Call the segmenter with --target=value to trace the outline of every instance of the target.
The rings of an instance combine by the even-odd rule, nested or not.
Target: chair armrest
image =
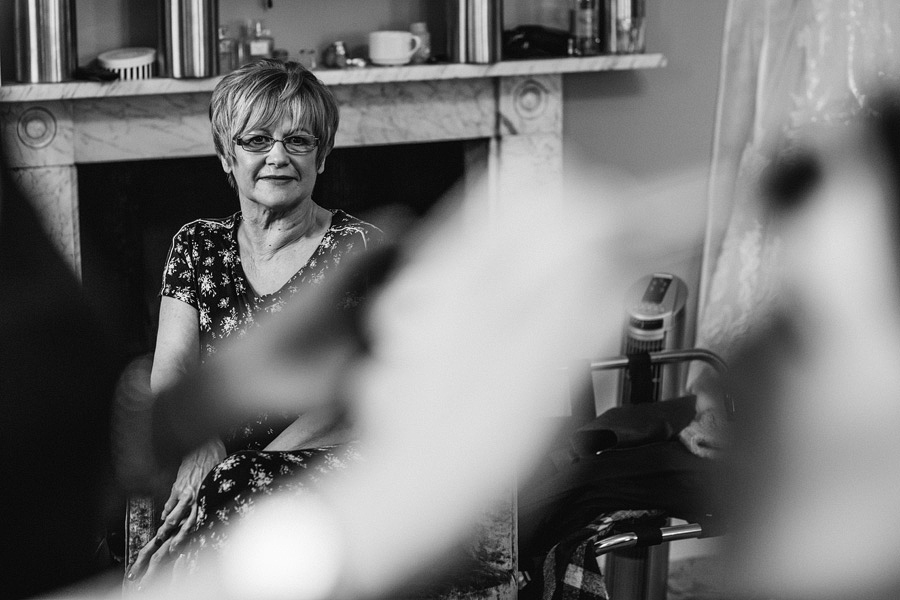
[[[665,350],[648,353],[652,364],[668,364],[698,360],[710,364],[718,373],[723,373],[727,368],[724,360],[716,354],[706,349],[695,348],[691,349]],[[591,361],[591,371],[627,368],[630,360],[628,356],[619,356]]]
[[[651,546],[669,542],[687,539],[696,539],[713,536],[709,533],[705,533],[703,527],[698,523],[687,523],[687,524],[664,526],[666,527],[655,528],[655,536],[648,536],[635,532],[628,532],[613,534],[597,540],[594,544],[595,555],[599,557],[608,553],[630,547],[645,546]]]
[[[719,374],[723,374],[727,369],[727,364],[720,356],[713,352],[702,348],[694,348],[692,349],[685,349],[665,350],[648,353],[651,365],[659,365],[698,361],[708,364]],[[628,355],[594,360],[589,363],[591,371],[619,369],[628,368],[631,359]],[[736,411],[733,400],[729,394],[725,394],[724,400],[727,418],[732,420]]]

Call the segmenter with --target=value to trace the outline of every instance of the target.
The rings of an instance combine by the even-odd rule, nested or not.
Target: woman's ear
[[[318,165],[317,172],[318,174],[322,174],[324,170],[325,166],[325,160],[324,158],[319,166]]]
[[[219,156],[220,160],[224,173],[232,173],[232,166],[228,158],[224,156]]]

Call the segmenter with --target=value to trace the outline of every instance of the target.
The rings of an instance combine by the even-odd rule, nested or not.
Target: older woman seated
[[[151,388],[156,394],[270,314],[280,311],[290,297],[343,270],[352,257],[380,243],[382,231],[341,211],[322,208],[312,200],[313,188],[333,146],[340,117],[333,94],[310,72],[297,63],[266,60],[249,64],[224,77],[213,92],[210,113],[215,149],[230,183],[237,191],[241,211],[225,219],[200,219],[184,225],[174,237],[164,271],[157,342],[151,374]],[[142,549],[127,577],[131,581],[147,579],[165,558],[185,551],[185,542],[192,537],[196,546],[215,547],[224,544],[228,537],[216,525],[244,512],[256,495],[285,487],[303,487],[304,479],[290,476],[315,464],[317,473],[343,465],[357,456],[348,431],[334,408],[323,408],[301,414],[251,414],[183,459],[162,514],[163,522],[154,539]],[[363,284],[345,290],[336,309],[354,307],[364,296]]]

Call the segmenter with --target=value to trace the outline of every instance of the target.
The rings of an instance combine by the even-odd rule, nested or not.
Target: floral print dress
[[[198,311],[202,363],[217,352],[224,340],[243,336],[265,316],[281,311],[290,297],[306,287],[320,284],[347,258],[373,248],[383,241],[381,230],[340,210],[332,210],[332,223],[308,262],[275,293],[257,296],[247,281],[241,263],[236,233],[242,220],[240,212],[224,219],[202,219],[185,224],[174,237],[164,271],[161,294],[188,303]],[[259,413],[233,425],[223,436],[228,457],[208,474],[201,487],[198,500],[198,519],[189,547],[189,557],[196,558],[196,552],[205,548],[219,549],[227,542],[228,532],[227,524],[252,511],[258,498],[280,491],[298,491],[314,484],[323,475],[357,460],[359,455],[354,444],[285,452],[268,452],[261,450],[299,415]],[[361,282],[345,291],[336,308],[352,308],[362,300],[365,290]]]

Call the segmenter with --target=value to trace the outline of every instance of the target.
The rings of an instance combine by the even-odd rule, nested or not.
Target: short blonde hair
[[[235,156],[233,139],[252,129],[274,127],[286,117],[290,118],[292,131],[303,129],[318,138],[316,164],[319,169],[333,147],[335,135],[339,122],[339,110],[332,92],[304,66],[298,63],[263,59],[243,66],[225,76],[214,89],[209,109],[212,132],[217,155],[232,164]],[[234,186],[233,176],[228,173],[229,183]]]

